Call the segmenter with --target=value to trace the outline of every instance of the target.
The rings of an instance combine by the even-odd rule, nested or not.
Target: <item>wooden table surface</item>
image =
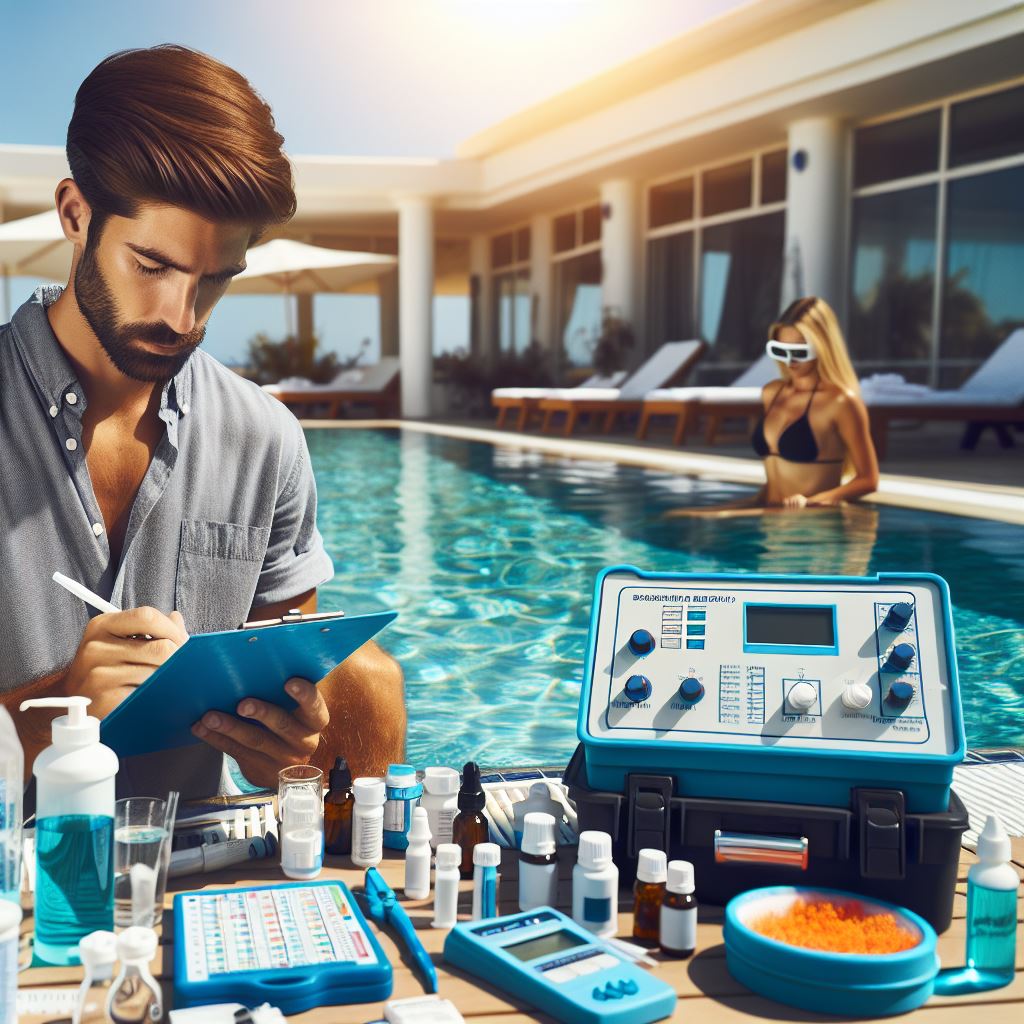
[[[680,998],[671,1020],[704,1024],[745,1020],[832,1021],[838,1019],[790,1008],[755,995],[733,980],[726,967],[721,931],[722,908],[700,905],[697,954],[687,961],[660,959],[656,975],[674,986]],[[451,1000],[472,1024],[517,1024],[524,1021],[553,1022],[553,1018],[530,1010],[525,1004],[444,964],[441,953],[446,932],[430,928],[431,902],[410,900],[404,904],[437,968],[440,995]],[[925,1024],[1022,1024],[1024,1020],[1024,941],[1018,933],[1016,977],[1009,987],[968,997],[934,997],[914,1014]],[[232,884],[263,885],[285,881],[275,863],[258,870],[251,867],[209,874],[207,883],[198,887],[196,876],[177,879],[166,900],[167,922],[153,969],[164,985],[165,1000],[173,1006],[170,906],[174,892],[222,888]],[[939,939],[938,950],[944,967],[962,965],[965,946],[966,873],[976,857],[964,849],[961,854],[952,925]],[[323,1007],[288,1018],[298,1024],[361,1024],[383,1018],[382,1004]],[[389,935],[372,925],[394,968],[394,999],[423,994],[420,976],[413,972]],[[69,987],[81,981],[81,968],[36,967],[21,973],[20,987]],[[362,871],[349,865],[346,858],[329,858],[321,879],[341,878],[353,891],[362,885]],[[391,886],[401,895],[403,867],[401,858],[390,852],[380,868]],[[628,900],[624,900],[619,919],[619,935],[628,939],[633,924]],[[1024,839],[1013,840],[1014,860],[1024,878]],[[469,917],[469,883],[463,883],[459,918]],[[510,913],[517,909],[512,899],[503,899],[501,912]],[[18,1024],[31,1024],[60,1018],[22,1018]],[[1018,901],[1018,922],[1022,920],[1023,902]]]

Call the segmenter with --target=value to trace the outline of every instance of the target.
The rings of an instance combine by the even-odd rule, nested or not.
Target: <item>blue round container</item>
[[[848,1016],[878,1017],[908,1012],[923,1004],[932,994],[939,963],[936,953],[936,933],[922,917],[906,909],[881,901],[842,891],[808,887],[773,886],[750,891],[733,898],[726,907],[724,930],[727,966],[734,978],[755,992],[781,1003],[811,1011]],[[754,932],[747,924],[767,913],[784,913],[796,900],[812,902],[827,900],[837,904],[856,902],[866,913],[889,912],[896,916],[902,926],[921,937],[918,943],[909,949],[888,955],[835,953],[790,945]]]

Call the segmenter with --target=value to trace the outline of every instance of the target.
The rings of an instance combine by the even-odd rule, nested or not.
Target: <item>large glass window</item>
[[[702,216],[710,216],[752,206],[752,161],[748,159],[704,172],[702,179]]]
[[[954,104],[951,109],[949,166],[955,167],[1012,156],[1024,152],[1024,85]],[[1019,208],[1021,200],[1019,194],[1015,205]]]
[[[521,353],[529,346],[531,332],[531,297],[528,270],[521,270],[494,276],[495,302],[494,307],[497,320],[497,334],[499,349],[503,353]]]
[[[694,180],[691,175],[668,183],[651,187],[649,198],[649,228],[655,228],[692,219],[694,215]]]
[[[900,178],[936,171],[939,163],[941,111],[937,109],[907,118],[864,127],[857,129],[854,142],[854,187],[858,188]]]
[[[944,386],[956,386],[1014,330],[1024,324],[1024,165],[992,173],[954,180],[948,184],[947,240],[943,292],[941,359],[963,361],[947,368],[939,382]]]
[[[745,368],[763,352],[768,327],[778,314],[783,258],[784,214],[779,212],[704,228],[702,237],[699,335],[712,346],[711,362]]]
[[[601,320],[601,260],[599,252],[595,251],[558,261],[556,265],[556,287],[559,334],[562,344],[562,364],[567,367],[591,365],[593,345],[600,332]]]
[[[693,302],[694,241],[693,232],[689,231],[649,240],[647,252],[647,309],[648,321],[646,339],[647,352],[651,353],[666,341],[696,338]]]
[[[765,204],[784,201],[786,197],[787,179],[787,150],[777,150],[761,156],[761,202]]]
[[[937,186],[931,185],[855,198],[853,207],[852,294],[848,333],[852,356],[859,369],[899,368],[908,379],[926,381],[932,341],[932,313],[935,246]]]

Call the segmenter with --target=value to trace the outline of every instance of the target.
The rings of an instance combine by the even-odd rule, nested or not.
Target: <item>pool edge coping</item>
[[[491,428],[479,428],[416,420],[382,419],[344,421],[305,419],[300,424],[308,429],[400,429],[533,451],[552,456],[611,462],[737,483],[758,484],[764,480],[760,460],[636,446],[624,443],[512,433]],[[1024,489],[1011,486],[954,482],[933,478],[882,473],[878,491],[862,500],[872,503],[1024,525]]]

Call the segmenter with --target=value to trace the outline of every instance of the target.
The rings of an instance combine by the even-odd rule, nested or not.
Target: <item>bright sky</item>
[[[519,110],[672,39],[693,26],[740,5],[746,0],[332,0],[179,0],[171,5],[105,0],[86,4],[78,0],[0,0],[4,80],[17,85],[0,106],[0,143],[63,145],[76,87],[101,58],[118,49],[173,41],[204,50],[243,73],[271,104],[289,153],[376,156],[449,156],[462,140]],[[283,299],[237,297],[223,300],[209,326],[207,347],[224,360],[241,357],[247,338],[261,328],[278,335],[284,332]],[[328,348],[353,353],[364,336],[377,341],[375,301],[318,301],[315,319]],[[464,301],[438,302],[435,333],[437,350],[467,343]],[[15,306],[25,286],[14,281]]]

